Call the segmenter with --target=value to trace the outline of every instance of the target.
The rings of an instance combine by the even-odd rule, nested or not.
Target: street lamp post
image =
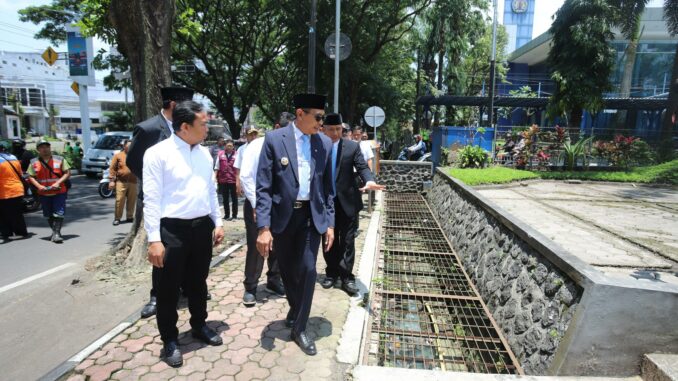
[[[336,0],[335,41],[335,49],[334,72],[334,113],[339,113],[339,82],[340,60],[341,51],[340,38],[340,28],[341,6],[341,0]]]
[[[496,68],[496,39],[497,33],[498,13],[497,0],[493,0],[494,17],[493,18],[492,47],[490,67],[490,86],[489,91],[490,103],[488,117],[489,126],[493,127],[494,109],[495,86]],[[497,126],[494,125],[492,148],[492,154],[494,157],[495,144],[497,136]]]

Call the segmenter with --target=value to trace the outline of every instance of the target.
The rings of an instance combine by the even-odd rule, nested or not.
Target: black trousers
[[[323,253],[324,258],[327,265],[326,270],[326,276],[335,279],[339,278],[343,280],[356,280],[352,272],[355,260],[355,239],[357,234],[358,222],[358,215],[352,216],[347,215],[336,198],[335,200],[335,229],[334,234],[335,238],[331,250]]]
[[[190,220],[163,218],[160,225],[161,241],[165,247],[164,268],[154,268],[158,278],[158,286],[155,290],[157,297],[157,322],[162,342],[176,341],[178,336],[178,330],[176,326],[178,318],[176,308],[179,296],[179,288],[182,284],[188,297],[188,307],[191,315],[190,324],[193,329],[199,329],[204,326],[207,316],[206,301],[207,285],[206,281],[212,256],[212,235],[214,228],[214,222],[206,216]]]
[[[22,197],[20,196],[15,198],[5,199],[0,199],[0,235],[6,238],[10,237],[14,233],[21,236],[25,236],[28,234],[23,214],[23,208]]]
[[[321,236],[312,224],[310,207],[306,204],[303,208],[294,209],[290,221],[284,231],[278,234],[273,234],[273,250],[278,256],[280,270],[290,309],[287,317],[296,320],[292,331],[299,333],[305,331],[309,316],[317,277],[316,266],[317,257]]]
[[[231,217],[236,218],[238,213],[238,199],[236,189],[236,183],[224,183],[219,185],[219,190],[222,196],[223,201],[224,213],[224,218],[228,218]],[[229,207],[229,200],[232,205],[233,206]]]
[[[244,286],[246,291],[254,293],[256,289],[263,270],[264,259],[259,253],[256,247],[256,242],[258,234],[257,226],[253,214],[253,207],[246,198],[244,206],[244,218],[246,230],[247,246],[247,250],[245,268],[245,275]],[[274,250],[268,257],[267,262],[268,267],[267,278],[267,283],[277,283],[281,281],[280,271],[276,254]]]

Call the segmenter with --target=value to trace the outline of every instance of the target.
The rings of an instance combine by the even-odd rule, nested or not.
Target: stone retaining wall
[[[432,188],[428,191],[427,198],[447,237],[460,257],[468,273],[504,334],[525,372],[531,375],[545,375],[555,356],[559,345],[571,321],[582,296],[582,288],[549,260],[534,249],[534,245],[515,234],[484,207],[466,187],[460,185],[439,170],[434,178]]]
[[[398,193],[407,192],[422,192],[424,183],[432,180],[432,163],[422,162],[400,161],[388,161],[384,160],[380,162],[379,176],[377,176],[379,184],[385,185],[389,192],[394,192]]]

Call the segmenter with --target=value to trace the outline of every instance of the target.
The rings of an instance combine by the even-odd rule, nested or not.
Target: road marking
[[[11,284],[4,286],[0,288],[0,294],[33,281],[49,275],[65,269],[75,265],[75,263],[67,263],[46,271],[29,277]]]
[[[111,330],[106,334],[72,357],[68,361],[79,363],[86,358],[97,349],[131,325],[131,322],[123,322]]]
[[[234,252],[243,246],[244,242],[240,242],[232,246],[219,255],[221,257],[227,257],[229,256]]]

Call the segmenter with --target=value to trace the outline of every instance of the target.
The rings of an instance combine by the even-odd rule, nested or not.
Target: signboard
[[[375,128],[380,126],[384,123],[385,119],[385,115],[384,110],[377,106],[371,106],[365,113],[364,118],[366,123],[371,127]]]
[[[78,95],[80,94],[79,90],[79,86],[77,82],[73,82],[71,86],[71,89]]]
[[[58,54],[57,53],[52,47],[48,47],[43,53],[41,56],[45,61],[47,63],[51,66],[56,62],[58,58]]]
[[[67,30],[68,62],[70,78],[82,85],[95,85],[94,70],[92,66],[93,56],[93,49],[92,38],[82,36],[78,27],[70,26]]]
[[[526,12],[528,8],[528,4],[527,0],[513,0],[511,4],[512,11],[515,13],[524,13]]]

